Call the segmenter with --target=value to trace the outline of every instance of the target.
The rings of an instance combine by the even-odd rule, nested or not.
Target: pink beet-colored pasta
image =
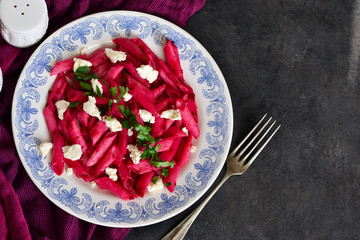
[[[54,135],[53,136],[54,140],[53,149],[53,156],[51,164],[51,167],[53,170],[57,175],[61,175],[64,169],[64,157],[62,153],[62,147],[66,146],[65,145],[65,140],[58,132]]]
[[[182,166],[186,164],[188,161],[190,156],[192,143],[192,137],[190,134],[186,139],[185,143],[184,141],[184,146],[181,154],[179,158],[178,160],[177,158],[177,164],[178,166]]]
[[[150,87],[150,83],[145,79],[141,78],[137,71],[135,66],[131,63],[123,63],[124,66],[127,72],[135,79],[140,83],[143,85],[148,89]]]
[[[145,160],[141,160],[138,164],[134,164],[134,163],[127,164],[127,168],[133,172],[134,172],[138,175],[141,175],[148,172],[152,171],[157,170],[154,166],[149,163],[149,161]]]
[[[121,131],[120,131],[118,135],[118,152],[120,160],[122,160],[123,156],[126,154],[127,150],[127,143],[128,135],[128,131],[129,130],[125,129]]]
[[[156,145],[159,145],[160,147],[158,150],[158,152],[161,152],[166,151],[170,149],[176,137],[177,136],[170,136],[172,137],[163,138],[156,142]]]
[[[125,38],[117,38],[113,40],[115,43],[121,46],[129,52],[136,58],[140,61],[145,62],[147,61],[147,57],[146,56],[140,48],[129,39]]]
[[[158,59],[158,61],[160,65],[160,76],[168,85],[177,90],[178,89],[186,93],[188,92],[188,89],[180,83],[175,74],[169,68],[162,59]]]
[[[52,89],[50,95],[49,93],[49,97],[48,101],[55,102],[61,99],[62,99],[63,96],[68,85],[68,83],[66,79],[65,74],[61,73],[59,74],[58,74],[56,78]]]
[[[153,137],[158,138],[163,135],[163,130],[164,132],[163,127],[164,119],[159,116],[155,116],[155,123],[152,125],[151,134]]]
[[[130,53],[124,48],[123,47],[118,45],[117,48],[119,51],[126,52],[126,58],[125,62],[132,63],[135,67],[139,67],[142,63],[141,61],[137,59]]]
[[[122,162],[121,164],[117,165],[117,169],[120,177],[120,179],[125,189],[129,190],[133,190],[133,186],[134,180],[129,169],[127,168],[125,163]]]
[[[51,72],[50,75],[51,76],[65,72],[66,72],[72,69],[74,64],[74,63],[73,59],[69,59],[61,61],[55,63],[54,67],[53,67]]]
[[[173,142],[173,143],[170,149],[166,151],[160,153],[159,155],[159,159],[163,160],[161,161],[166,161],[170,162],[174,157],[179,147],[180,143],[183,140],[180,138],[176,138]]]
[[[109,190],[119,197],[124,200],[131,200],[135,198],[136,196],[129,191],[122,187],[119,183],[120,182],[115,182],[110,179],[107,177],[103,177],[94,180],[99,187],[100,188]]]
[[[58,132],[59,131],[57,125],[56,114],[53,109],[51,109],[50,105],[47,105],[44,110],[43,112],[44,118],[48,128],[51,135],[52,136],[54,136],[56,132]]]
[[[176,105],[177,109],[179,109],[183,122],[185,126],[192,135],[196,138],[198,138],[200,134],[200,130],[195,119],[192,114],[186,103],[180,99],[176,101]]]
[[[176,164],[173,168],[169,169],[169,173],[167,177],[164,178],[165,182],[169,183],[169,185],[167,187],[170,192],[173,192],[176,185],[176,181],[181,167],[177,165]]]
[[[88,124],[90,116],[88,113],[83,110],[83,106],[81,103],[80,106],[78,109],[77,114],[78,114],[77,117],[82,125],[86,127],[88,126]]]
[[[82,178],[85,182],[89,182],[93,180],[94,178],[89,172],[86,168],[81,162],[82,161],[76,160],[78,161],[72,161],[68,159],[64,158],[64,161],[68,166],[69,167],[73,169],[73,171],[77,177]]]
[[[87,150],[87,145],[78,125],[76,119],[73,119],[68,125],[68,132],[70,137],[73,144],[79,144],[81,147],[83,152],[86,152]]]
[[[160,85],[160,86],[152,90],[153,94],[155,99],[159,98],[160,95],[161,97],[161,93],[162,95],[165,89],[165,85]]]
[[[113,145],[95,166],[93,175],[96,177],[97,177],[103,173],[107,167],[108,167],[115,161],[118,156],[118,148],[115,146],[117,145]]]
[[[96,164],[107,151],[110,147],[115,139],[117,135],[118,134],[113,132],[109,132],[107,133],[106,133],[98,144],[88,160],[86,164],[88,165],[86,166],[92,166]]]
[[[66,142],[70,143],[72,142],[71,139],[68,129],[68,125],[72,120],[72,118],[70,113],[67,109],[64,114],[64,118],[61,120],[59,118],[59,129],[63,136],[65,137],[66,141]]]
[[[99,49],[94,53],[95,54],[88,57],[87,61],[91,62],[93,67],[96,67],[105,63],[109,62],[109,60],[105,53],[103,49]]]
[[[112,85],[116,85],[116,83],[119,83],[121,79],[120,77],[123,70],[124,66],[120,65],[116,65],[112,67],[108,70],[108,71],[104,77],[104,79]]]
[[[103,121],[97,121],[97,122],[90,131],[91,142],[93,146],[95,146],[102,136],[108,131],[108,127],[107,127],[105,122]]]
[[[141,197],[143,197],[151,180],[154,175],[154,172],[149,172],[142,175],[141,175],[136,185],[136,187],[135,192]]]
[[[127,79],[129,88],[136,88],[137,90],[142,92],[150,101],[155,102],[155,98],[153,93],[147,86],[133,78],[132,76],[128,75],[127,74]]]
[[[153,115],[158,115],[158,113],[154,103],[147,97],[147,95],[142,92],[139,88],[133,87],[132,89],[131,87],[129,92],[130,92],[135,100],[140,106],[148,111]]]
[[[86,182],[95,181],[99,188],[110,191],[124,200],[129,200],[146,195],[149,184],[161,178],[170,192],[174,191],[177,179],[182,167],[189,161],[191,155],[192,139],[200,137],[200,130],[198,126],[198,115],[194,91],[185,81],[180,63],[179,53],[174,43],[168,40],[164,50],[166,61],[157,57],[151,49],[139,38],[117,38],[112,41],[117,45],[112,49],[125,52],[127,58],[123,61],[112,62],[105,53],[104,49],[99,49],[91,54],[77,57],[91,62],[92,66],[74,69],[74,59],[70,58],[56,63],[50,75],[55,75],[53,87],[49,92],[47,105],[44,109],[43,114],[51,136],[54,142],[54,146],[51,167],[57,175],[62,175],[65,166],[72,168],[76,176],[82,179]],[[64,157],[61,147],[77,144],[81,146],[81,158],[74,161]],[[148,74],[158,74],[156,80],[151,83],[139,75],[137,68],[143,65],[150,65],[154,71]],[[161,115],[165,110],[178,109],[182,119],[176,120],[171,117]],[[61,99],[70,103],[66,109],[57,109],[55,103]],[[142,110],[146,109],[150,115]],[[64,112],[61,120],[61,112]]]
[[[84,96],[84,92],[83,92],[79,90],[74,89],[70,89],[70,90],[66,92],[66,97],[70,102],[74,102],[78,101],[81,102],[85,102],[89,99],[88,98],[87,96]]]
[[[166,56],[167,63],[170,69],[176,74],[177,78],[183,82],[184,82],[183,73],[183,71],[180,64],[180,60],[178,50],[173,41],[168,40],[167,43],[164,48],[165,58]]]

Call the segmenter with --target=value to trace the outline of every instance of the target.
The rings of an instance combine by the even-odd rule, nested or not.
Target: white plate
[[[43,42],[32,55],[23,70],[18,81],[13,100],[12,115],[13,134],[20,158],[27,172],[32,180],[43,193],[60,208],[79,218],[96,224],[114,227],[137,227],[157,223],[183,211],[201,197],[215,180],[223,167],[230,145],[233,126],[233,118],[231,100],[223,75],[213,59],[200,43],[181,28],[163,19],[150,15],[137,12],[125,11],[109,11],[95,14],[78,19],[66,25],[54,33]],[[86,46],[90,52],[100,47],[109,46],[115,37],[138,37],[144,40],[148,45],[159,57],[164,58],[163,49],[166,38],[173,40],[179,49],[185,79],[195,92],[199,115],[199,125],[201,132],[199,139],[195,141],[196,151],[192,155],[188,164],[184,166],[179,176],[174,193],[170,193],[167,189],[154,193],[148,193],[142,198],[138,198],[132,201],[123,201],[111,193],[91,186],[75,176],[64,174],[57,176],[48,165],[52,157],[42,158],[38,151],[38,146],[42,142],[51,141],[42,112],[47,101],[48,91],[52,86],[55,77],[50,77],[49,73],[56,61],[79,55],[81,49]]]

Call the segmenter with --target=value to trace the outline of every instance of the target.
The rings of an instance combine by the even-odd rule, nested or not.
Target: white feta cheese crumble
[[[192,153],[196,151],[196,146],[194,146],[192,145],[190,149],[190,153],[191,151]]]
[[[162,179],[159,177],[155,183],[152,181],[151,180],[148,186],[147,189],[148,192],[152,192],[163,189],[164,185]]]
[[[70,104],[68,101],[64,100],[60,100],[56,102],[55,105],[57,109],[59,119],[62,120],[63,120],[64,114]]]
[[[160,117],[163,118],[174,120],[181,120],[181,118],[180,111],[177,109],[168,109],[170,110],[166,110],[161,113]]]
[[[183,127],[182,130],[185,134],[186,133],[187,136],[188,134],[188,129],[185,127]]]
[[[86,67],[91,67],[92,65],[92,63],[86,60],[81,59],[77,58],[74,58],[73,61],[74,61],[73,70],[75,73],[76,71],[79,67],[88,66]]]
[[[128,129],[128,136],[133,136],[133,127],[132,127]]]
[[[64,157],[73,161],[79,160],[81,158],[82,152],[81,146],[78,144],[74,144],[70,146],[66,146],[62,147],[62,149]]]
[[[92,78],[91,81],[91,85],[94,93],[98,93],[97,89],[99,89],[100,93],[103,94],[103,89],[102,84],[97,80],[99,79],[96,79]]]
[[[90,181],[90,186],[93,188],[95,188],[97,185],[95,181]]]
[[[73,169],[68,167],[66,170],[66,172],[68,175],[72,175],[73,173]]]
[[[83,104],[83,110],[89,114],[91,116],[97,117],[100,121],[101,119],[100,112],[96,105],[96,101],[95,97],[89,96],[88,97],[88,101],[84,103]]]
[[[53,144],[49,142],[46,142],[39,145],[39,150],[40,154],[44,157],[48,154],[53,147]]]
[[[88,48],[86,47],[84,47],[80,49],[80,54],[82,55],[87,54]]]
[[[109,177],[111,180],[116,181],[117,181],[118,177],[117,174],[117,170],[118,169],[114,168],[107,167],[105,170],[105,172]]]
[[[155,123],[155,118],[151,113],[144,109],[140,109],[139,112],[139,114],[142,120],[145,122]]]
[[[124,94],[123,98],[125,102],[128,102],[132,97],[132,95],[131,94],[127,92],[127,93]]]
[[[72,175],[73,173],[73,169],[69,167],[65,162],[64,164],[64,172],[68,173],[66,174],[68,175]]]
[[[121,131],[123,129],[121,123],[115,118],[110,118],[109,120],[107,116],[105,116],[104,115],[103,120],[108,128],[111,130],[109,131],[116,132]]]
[[[141,77],[147,80],[150,84],[156,80],[158,76],[158,71],[153,69],[150,65],[141,65],[140,67],[136,69],[138,73],[140,76]]]
[[[130,153],[130,157],[132,160],[134,164],[138,164],[139,163],[141,159],[141,155],[144,153],[138,149],[137,146],[130,144],[127,146],[127,149]]]
[[[105,48],[105,55],[110,59],[112,63],[116,63],[118,61],[125,61],[126,59],[126,53],[121,51],[117,51],[110,48]]]

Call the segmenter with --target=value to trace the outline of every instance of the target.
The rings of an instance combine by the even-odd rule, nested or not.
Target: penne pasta
[[[198,138],[200,134],[194,91],[184,80],[178,51],[174,43],[168,40],[164,49],[166,62],[156,56],[150,48],[140,39],[115,38],[113,42],[117,45],[112,49],[99,49],[89,55],[85,55],[57,62],[52,70],[51,75],[57,75],[47,101],[43,114],[54,144],[51,167],[58,176],[64,172],[64,164],[71,168],[75,175],[86,182],[95,181],[99,188],[110,191],[124,200],[130,200],[136,197],[144,197],[147,191],[151,192],[166,186],[169,191],[173,192],[182,166],[186,165],[190,158],[193,137]]]

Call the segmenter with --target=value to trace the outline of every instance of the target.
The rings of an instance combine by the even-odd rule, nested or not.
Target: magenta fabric
[[[7,44],[0,35],[0,66],[2,70],[4,79],[3,88],[0,94],[0,239],[102,239],[124,239],[130,229],[125,229],[105,227],[92,224],[76,218],[60,209],[49,201],[32,182],[22,165],[15,148],[11,125],[11,105],[15,87],[20,73],[26,62],[38,45],[25,49],[20,49]],[[164,18],[182,27],[184,26],[188,18],[201,8],[206,0],[80,0],[74,1],[70,0],[56,1],[46,0],[49,13],[49,26],[47,36],[65,24],[75,19],[92,13],[110,10],[129,10],[145,12]]]

